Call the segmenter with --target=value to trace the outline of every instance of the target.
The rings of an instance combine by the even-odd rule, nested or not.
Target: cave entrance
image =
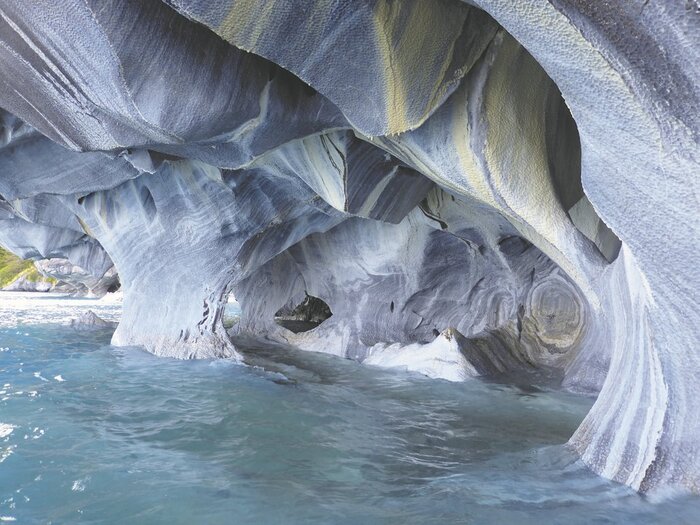
[[[295,333],[299,333],[306,332],[315,328],[332,316],[332,312],[327,304],[320,298],[306,294],[304,300],[292,307],[284,306],[277,311],[274,318],[277,324]]]

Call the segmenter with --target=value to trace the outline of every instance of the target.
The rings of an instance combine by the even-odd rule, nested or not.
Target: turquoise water
[[[570,395],[475,381],[457,384],[371,368],[329,356],[266,347],[246,349],[247,367],[228,362],[180,361],[157,358],[138,349],[109,347],[110,332],[75,332],[71,328],[36,323],[47,319],[55,323],[70,313],[89,307],[105,317],[118,318],[119,305],[57,299],[45,299],[0,295],[0,519],[26,523],[227,523],[243,524],[325,523],[361,524],[514,523],[700,523],[700,498],[681,495],[646,498],[592,474],[563,446],[591,405],[591,400]]]

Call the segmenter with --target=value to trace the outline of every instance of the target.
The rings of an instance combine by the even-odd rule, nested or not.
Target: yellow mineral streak
[[[78,222],[85,233],[87,235],[91,237],[95,237],[94,236],[89,227],[81,218],[76,215],[77,216],[75,216]]]
[[[389,132],[394,133],[407,129],[406,100],[407,95],[400,69],[400,64],[396,63],[395,46],[392,36],[392,26],[399,9],[398,2],[379,2],[374,12],[378,51],[384,66],[386,90],[386,98],[385,102],[387,123]]]
[[[448,69],[454,45],[453,41],[448,52],[444,54],[439,73],[435,78],[431,78],[432,86],[420,86],[415,83],[422,77],[414,74],[416,65],[424,61],[424,56],[431,56],[430,47],[435,41],[432,31],[446,24],[444,10],[436,9],[432,2],[421,1],[410,3],[380,1],[373,12],[379,54],[384,66],[386,89],[386,101],[388,134],[400,133],[417,127],[424,122],[437,99],[443,96],[447,87],[441,85]],[[426,105],[422,108],[409,108],[408,92],[431,92]]]
[[[262,35],[270,29],[268,21],[276,18],[272,15],[289,9],[289,3],[285,0],[279,1],[261,2],[257,0],[238,0],[232,4],[228,13],[215,31],[220,36],[237,47],[246,51],[260,54],[259,42]],[[330,10],[330,0],[317,0],[304,7],[305,16],[304,27],[300,28],[297,36],[305,41],[317,42],[323,29],[327,24],[327,14]],[[302,74],[302,80],[306,80]]]
[[[261,3],[257,0],[240,0],[233,3],[228,13],[215,32],[224,39],[249,52],[255,52],[260,38],[267,27],[266,21],[271,19],[271,14],[278,5],[275,1]]]
[[[493,195],[493,190],[487,181],[483,170],[477,165],[475,157],[471,147],[471,137],[469,127],[467,89],[461,89],[456,95],[456,106],[457,110],[452,118],[452,132],[453,146],[458,157],[461,174],[465,177],[468,186],[471,190],[468,194],[498,209],[498,204]],[[461,193],[465,193],[462,188]]]
[[[569,240],[577,235],[576,229],[558,203],[549,172],[544,129],[544,107],[549,84],[545,73],[531,56],[512,38],[505,38],[484,88],[484,108],[489,125],[484,150],[493,189],[504,201],[497,207],[514,220],[513,224],[531,239],[541,239],[537,246],[564,269],[579,286],[593,305],[598,305],[588,273],[580,271],[579,249]],[[516,77],[520,82],[513,82]]]

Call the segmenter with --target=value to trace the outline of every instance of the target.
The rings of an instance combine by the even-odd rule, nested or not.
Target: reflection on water
[[[244,351],[249,367],[225,361],[184,362],[154,357],[140,350],[109,347],[110,332],[74,332],[68,327],[35,325],[36,312],[29,306],[25,317],[20,307],[0,329],[0,516],[21,523],[397,523],[700,523],[700,499],[680,494],[654,504],[623,487],[605,481],[592,474],[563,446],[591,405],[591,400],[557,392],[542,392],[478,381],[456,384],[374,369],[333,357],[252,344]],[[51,319],[60,319],[64,307],[82,308],[58,299],[43,313]],[[96,302],[87,305],[104,318],[111,307],[116,318],[119,305],[95,307]],[[0,316],[13,305],[0,293]]]

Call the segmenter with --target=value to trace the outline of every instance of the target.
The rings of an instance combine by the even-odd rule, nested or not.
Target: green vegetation
[[[14,281],[22,273],[34,267],[32,262],[23,260],[11,253],[0,248],[0,289]]]
[[[23,260],[11,253],[1,248],[0,249],[0,289],[15,281],[18,277],[25,277],[29,282],[47,281],[55,283],[54,279],[43,277],[36,269],[31,261]]]

